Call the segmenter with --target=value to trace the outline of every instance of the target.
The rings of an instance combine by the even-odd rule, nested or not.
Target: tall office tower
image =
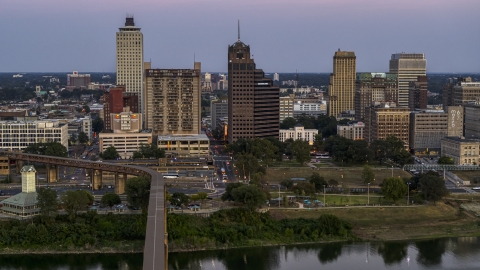
[[[390,62],[390,73],[398,74],[398,105],[401,107],[408,107],[409,95],[409,84],[413,81],[417,81],[418,76],[426,76],[426,60],[423,54],[415,54],[401,53],[399,54],[392,54]]]
[[[454,87],[457,83],[458,82],[463,80],[463,78],[459,77],[461,78],[450,78],[448,79],[446,84],[443,86],[442,97],[443,104],[443,108],[445,108],[448,106],[453,106],[454,102]]]
[[[335,54],[333,58],[333,73],[330,74],[329,95],[328,115],[338,118],[339,114],[345,111],[351,111],[355,109],[354,102],[355,89],[356,71],[356,57],[354,52],[340,51],[340,48]]]
[[[427,76],[419,76],[417,80],[409,83],[409,106],[410,110],[421,109],[427,109],[428,87],[428,80]]]
[[[129,111],[135,113],[139,113],[138,104],[138,93],[126,93],[125,86],[119,86],[114,88],[110,88],[105,94],[103,98],[104,100],[104,130],[107,131],[113,130],[112,126],[113,127],[110,116],[111,114],[115,114],[122,113],[125,107],[129,107]]]
[[[355,120],[360,121],[364,121],[365,115],[367,108],[371,106],[373,102],[390,102],[397,103],[398,89],[398,79],[396,74],[384,73],[358,73],[355,86]]]
[[[279,81],[279,74],[278,73],[274,73],[273,80],[274,81]]]
[[[145,86],[146,92],[145,96],[146,114],[146,129],[153,129],[153,136],[162,135],[197,135],[201,133],[201,108],[200,104],[201,100],[201,62],[194,62],[194,69],[151,69],[149,68],[145,70]],[[150,64],[145,65],[150,67]]]
[[[260,69],[256,69],[254,60],[250,54],[250,46],[244,44],[240,39],[240,33],[237,42],[228,47],[228,139],[229,143],[234,142],[241,138],[273,137],[278,138],[279,134],[279,88],[273,86],[272,80],[264,77],[264,72]]]
[[[139,113],[144,113],[145,109],[143,105],[144,101],[143,90],[144,65],[143,58],[143,35],[138,27],[135,26],[133,17],[127,16],[125,26],[119,29],[119,32],[116,33],[116,59],[117,81],[117,85],[125,85],[127,93],[137,93],[139,97],[138,101]]]

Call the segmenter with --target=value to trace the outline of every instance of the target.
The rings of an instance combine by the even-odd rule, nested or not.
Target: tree
[[[423,193],[426,200],[432,200],[436,205],[436,201],[444,197],[449,193],[445,186],[445,182],[439,175],[434,172],[428,172],[428,173],[421,175],[419,179],[419,190]]]
[[[291,189],[292,186],[293,188],[293,181],[290,179],[284,179],[286,180],[282,180],[280,183],[280,185],[286,188],[287,189]]]
[[[26,153],[42,155],[54,156],[61,157],[68,157],[68,151],[66,147],[60,143],[58,142],[48,142],[44,143],[37,143],[31,144],[24,149],[23,152]]]
[[[136,177],[128,179],[125,186],[125,192],[127,195],[127,200],[129,204],[133,207],[141,208],[143,213],[147,212],[150,193],[150,181],[148,178],[139,176],[141,177]]]
[[[82,108],[82,112],[86,113],[87,114],[91,112],[89,111],[91,111],[89,106],[88,105],[84,105]]]
[[[115,160],[119,158],[120,158],[120,156],[117,151],[115,147],[113,146],[108,146],[110,147],[106,148],[104,152],[99,154],[99,156],[105,160]]]
[[[264,192],[259,187],[252,185],[244,185],[237,188],[233,189],[232,193],[233,199],[237,202],[243,203],[249,210],[253,212],[256,208],[260,207],[266,200],[266,196]]]
[[[189,196],[183,193],[176,192],[174,193],[173,193],[170,199],[170,202],[171,204],[179,207],[183,205],[187,206],[190,200]]]
[[[203,203],[201,204],[204,204],[204,201],[208,199],[208,194],[205,192],[199,192],[196,194],[198,199],[199,200]]]
[[[375,177],[375,175],[371,167],[367,165],[364,165],[361,177],[362,179],[365,184],[372,183],[374,181]]]
[[[87,134],[82,131],[83,132],[80,132],[78,136],[78,140],[80,144],[84,144],[88,142],[89,140],[88,136],[87,135]]]
[[[324,177],[322,177],[317,173],[313,173],[309,178],[309,184],[310,182],[313,186],[314,185],[316,192],[323,191],[324,186],[326,186],[329,184],[325,181]]]
[[[104,127],[104,122],[102,118],[98,117],[92,121],[92,130],[97,133],[103,131]]]
[[[61,200],[65,210],[68,212],[71,218],[74,218],[79,210],[84,210],[89,204],[91,200],[87,194],[89,192],[87,192],[83,190],[76,190],[74,191],[67,191],[63,196],[62,194]]]
[[[243,174],[244,178],[248,177],[249,179],[252,174],[254,174],[257,172],[259,168],[258,159],[254,157],[255,156],[251,153],[247,153],[243,152],[236,155],[236,157],[235,164],[237,169],[239,170],[240,174]]]
[[[215,138],[217,140],[224,140],[224,130],[222,128],[218,127],[216,127],[211,133],[213,138]]]
[[[108,206],[108,207],[112,208],[114,205],[122,203],[121,202],[121,200],[118,194],[112,193],[107,193],[102,196],[100,203],[102,207]]]
[[[72,133],[70,137],[70,140],[71,144],[75,144],[77,141],[77,137],[75,133]]]
[[[296,119],[291,117],[286,117],[280,124],[280,129],[289,129],[294,127],[297,123]]]
[[[57,191],[53,189],[41,187],[37,191],[37,205],[40,209],[40,211],[41,215],[49,217],[51,213],[56,213],[58,208],[57,195]]]
[[[295,140],[291,145],[291,151],[293,155],[298,163],[303,164],[308,161],[310,160],[310,147],[308,143],[308,142],[301,140]]]
[[[333,187],[337,187],[339,183],[334,179],[330,179],[328,182],[329,186]]]
[[[301,183],[297,183],[297,185],[294,185],[291,189],[295,194],[300,195],[308,195],[306,196],[314,195],[316,191],[315,186],[312,184],[304,182],[299,182]],[[323,186],[322,187],[323,189]]]
[[[408,187],[407,186],[403,180],[399,178],[389,177],[391,178],[388,178],[384,179],[381,189],[383,194],[386,199],[390,199],[394,201],[395,202],[406,195]]]
[[[454,163],[454,162],[453,158],[445,156],[443,156],[438,159],[438,164],[445,164],[449,165],[447,164],[453,165]]]
[[[135,152],[134,151],[133,157],[134,159],[143,158],[153,158],[157,159],[165,157],[165,153],[163,149],[158,148],[158,146],[152,143],[153,144],[145,144],[141,143],[139,146],[139,150]]]
[[[225,189],[225,193],[223,193],[221,197],[222,201],[234,201],[235,199],[233,198],[232,191],[236,188],[243,186],[243,184],[241,183],[228,183]]]

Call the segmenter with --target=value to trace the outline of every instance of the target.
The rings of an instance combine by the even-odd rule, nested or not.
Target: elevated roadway
[[[31,154],[26,154],[18,152],[0,152],[0,155],[4,155],[8,156],[9,160],[15,160],[18,168],[24,162],[33,162],[47,164],[47,172],[50,166],[57,166],[57,171],[59,166],[63,166],[80,168],[92,170],[94,172],[92,179],[92,186],[95,186],[97,180],[96,176],[101,175],[101,171],[108,171],[116,173],[116,183],[118,174],[124,174],[124,181],[126,181],[126,175],[142,176],[148,178],[151,182],[147,223],[146,239],[145,242],[143,268],[145,270],[153,270],[168,269],[168,240],[166,226],[165,195],[165,189],[163,175],[154,170],[144,167],[92,161],[57,157]]]

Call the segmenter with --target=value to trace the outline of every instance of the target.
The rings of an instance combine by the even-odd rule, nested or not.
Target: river
[[[238,270],[242,269],[269,270],[299,269],[303,270],[318,269],[480,269],[480,237],[461,237],[455,238],[414,241],[359,243],[337,243],[298,245],[275,247],[265,247],[212,251],[206,251],[182,253],[171,253],[169,257],[170,270]],[[66,269],[77,270],[141,269],[143,259],[142,254],[80,254],[76,255],[0,255],[0,270],[35,269],[61,270]]]

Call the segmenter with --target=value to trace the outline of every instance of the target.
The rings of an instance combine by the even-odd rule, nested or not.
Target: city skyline
[[[204,71],[226,71],[225,50],[237,34],[237,19],[241,20],[241,40],[252,47],[252,54],[259,56],[254,60],[267,72],[331,73],[331,55],[338,49],[355,52],[357,56],[357,72],[387,72],[390,56],[395,53],[423,53],[428,61],[428,72],[480,72],[480,54],[476,48],[480,41],[480,36],[475,33],[472,26],[480,24],[480,19],[475,12],[480,6],[480,2],[472,0],[453,1],[443,0],[415,2],[411,0],[395,1],[365,0],[361,2],[349,0],[337,1],[278,1],[266,0],[260,1],[246,0],[241,3],[228,3],[218,0],[197,2],[188,0],[155,2],[150,0],[143,0],[132,3],[126,0],[97,2],[90,0],[79,2],[69,2],[50,0],[39,3],[29,0],[4,2],[0,11],[0,30],[3,34],[0,45],[4,49],[0,56],[0,72],[61,72],[75,70],[82,72],[115,72],[115,44],[112,37],[124,23],[125,13],[133,14],[137,26],[141,28],[144,35],[144,60],[159,68],[180,68],[191,65],[194,60],[202,62]],[[464,33],[459,41],[458,32]]]

